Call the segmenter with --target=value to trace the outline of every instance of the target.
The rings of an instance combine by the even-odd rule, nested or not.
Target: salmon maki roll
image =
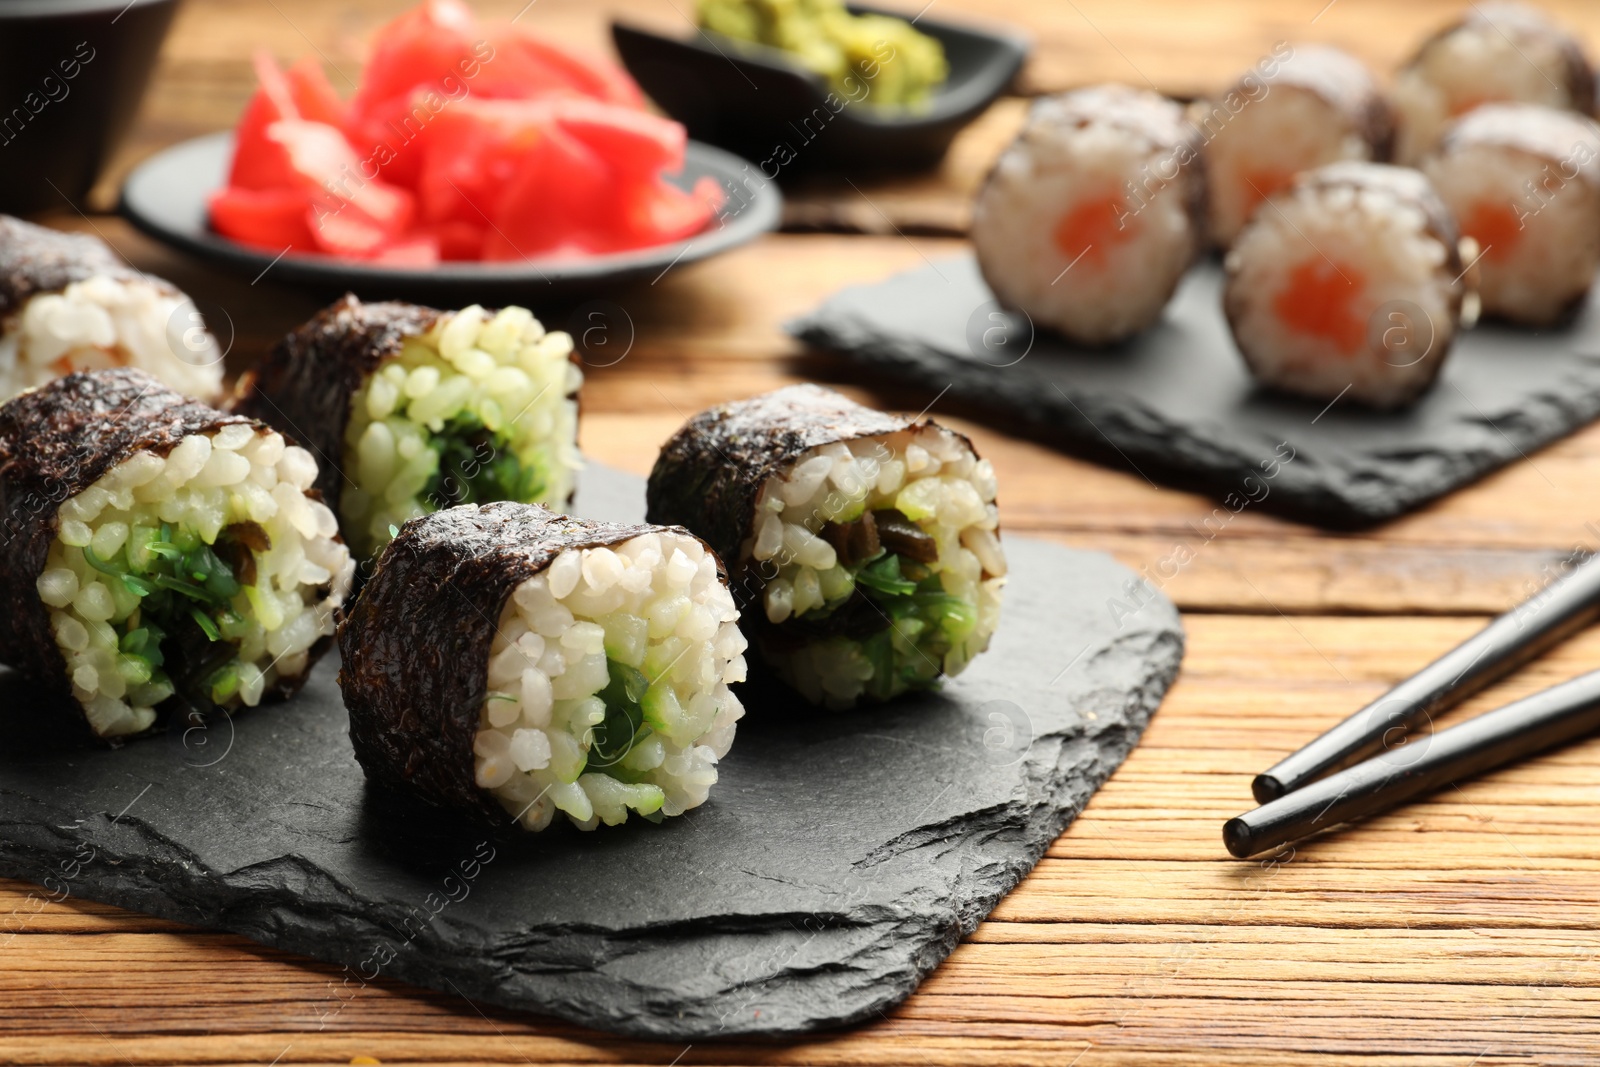
[[[1207,137],[1210,240],[1222,249],[1230,245],[1256,206],[1290,185],[1298,173],[1342,160],[1385,161],[1391,149],[1394,125],[1392,109],[1368,67],[1344,51],[1320,45],[1298,45],[1282,57],[1244,75],[1227,93],[1194,109],[1193,117]]]
[[[1205,175],[1200,132],[1186,120],[1182,106],[1152,92],[1107,84],[1043,99],[1033,105],[1024,129],[1001,156],[976,200],[971,234],[983,275],[999,301],[1080,344],[1103,345],[1121,341],[1145,329],[1158,318],[1183,275],[1202,249]]]
[[[1455,222],[1424,175],[1415,170],[1374,163],[1338,163],[1303,174],[1290,189],[1258,209],[1225,257],[1224,308],[1237,345],[1254,376],[1266,386],[1329,402],[1342,396],[1382,409],[1414,402],[1436,378],[1453,342],[1466,292]]]
[[[1465,232],[1481,249],[1477,268],[1483,312],[1533,326],[1554,324],[1587,294],[1600,260],[1600,126],[1586,116],[1530,104],[1495,104],[1477,108],[1449,127],[1439,151],[1422,166]]]
[[[1596,105],[1593,67],[1576,37],[1535,8],[1519,3],[1473,3],[1463,17],[1426,40],[1396,76],[1393,98],[1399,115],[1396,162],[1414,166],[1436,147],[1450,121],[1483,104],[1493,102],[1534,103],[1589,115]]]

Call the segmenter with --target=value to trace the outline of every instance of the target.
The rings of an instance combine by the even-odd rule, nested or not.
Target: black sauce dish
[[[79,207],[133,120],[179,3],[173,0],[0,0],[0,212],[20,215],[54,207]]]
[[[956,134],[1008,88],[1028,56],[1032,45],[1023,35],[921,17],[915,27],[942,42],[949,65],[949,77],[925,106],[893,109],[850,100],[781,50],[734,40],[702,30],[688,37],[668,36],[621,22],[613,23],[613,40],[626,68],[656,104],[687,127],[690,137],[729,149],[753,161],[768,180],[803,171],[838,169],[919,169],[938,163]],[[899,12],[849,4],[850,11],[904,16]]]

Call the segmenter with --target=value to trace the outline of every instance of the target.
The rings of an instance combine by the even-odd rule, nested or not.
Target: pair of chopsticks
[[[1228,852],[1242,859],[1332,827],[1376,815],[1416,796],[1575,739],[1600,727],[1600,669],[1438,732],[1414,733],[1413,728],[1450,708],[1600,618],[1600,554],[1595,554],[1410,678],[1254,779],[1251,788],[1260,807],[1228,821],[1222,831]]]

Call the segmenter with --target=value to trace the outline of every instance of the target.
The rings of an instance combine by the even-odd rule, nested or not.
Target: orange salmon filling
[[[1251,209],[1276,193],[1288,188],[1294,179],[1297,172],[1281,168],[1261,168],[1241,172],[1240,179],[1243,184],[1241,201],[1247,215]]]
[[[1452,102],[1449,108],[1450,117],[1458,117],[1467,113],[1486,103],[1498,102],[1496,98],[1487,96],[1468,96]]]
[[[1505,203],[1482,201],[1473,205],[1462,220],[1462,230],[1477,241],[1484,256],[1492,260],[1502,260],[1510,257],[1520,239],[1523,227],[1514,206]]]
[[[1107,253],[1113,248],[1130,240],[1135,232],[1135,220],[1127,212],[1123,197],[1116,192],[1081,201],[1060,219],[1054,232],[1054,240],[1060,251],[1072,262],[1085,256],[1093,265],[1103,265]]]
[[[1355,355],[1365,347],[1367,324],[1354,305],[1364,286],[1364,275],[1346,265],[1334,265],[1323,258],[1301,261],[1290,271],[1288,283],[1275,297],[1273,307],[1275,313],[1284,326],[1298,333],[1326,339],[1346,355]]]

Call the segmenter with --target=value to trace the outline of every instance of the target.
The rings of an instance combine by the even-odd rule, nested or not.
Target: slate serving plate
[[[658,826],[639,823],[584,835],[566,826],[532,837],[492,839],[420,817],[369,792],[353,758],[332,662],[322,662],[297,700],[114,750],[68,749],[45,728],[21,679],[0,673],[0,874],[38,882],[39,906],[78,895],[185,922],[215,927],[347,966],[324,1002],[303,1005],[305,1016],[327,1018],[379,974],[510,1007],[538,1011],[625,1034],[695,1040],[737,1034],[788,1035],[873,1017],[903,999],[1020,879],[1134,745],[1178,669],[1184,637],[1173,605],[1108,557],[1016,537],[1005,540],[1013,577],[995,646],[944,690],[864,714],[816,714],[776,688],[743,687],[748,712],[708,805]],[[643,482],[600,467],[586,470],[578,510],[597,517],[637,522],[643,512]]]
[[[727,148],[771,168],[770,179],[780,170],[813,170],[847,165],[853,169],[912,169],[932,165],[942,157],[956,133],[983,112],[1012,82],[1032,48],[1022,35],[943,21],[923,15],[915,27],[942,42],[950,67],[949,77],[926,107],[917,110],[873,108],[865,102],[829,107],[829,84],[782,51],[701,31],[686,37],[667,36],[621,22],[613,23],[613,41],[625,65],[653,101],[688,128],[691,137]],[[905,13],[851,4],[851,11],[883,13],[903,17]],[[782,144],[792,147],[794,159],[774,158]]]
[[[1334,528],[1357,528],[1394,518],[1568,434],[1600,415],[1600,292],[1564,328],[1540,333],[1486,322],[1460,336],[1434,388],[1406,412],[1375,412],[1344,401],[1326,404],[1287,397],[1256,387],[1238,354],[1221,311],[1222,268],[1210,260],[1190,271],[1158,324],[1123,346],[1107,350],[1081,349],[999,307],[970,254],[899,274],[881,283],[847,288],[787,329],[807,342],[847,354],[863,365],[949,393],[949,400],[967,401],[1009,430],[1024,426],[1072,451],[1183,489],[1215,493],[1221,501],[1212,527],[1249,506]]]
[[[273,278],[339,293],[349,291],[370,299],[404,298],[453,307],[478,302],[566,302],[602,288],[657,278],[669,269],[728,251],[777,228],[783,199],[773,183],[745,181],[746,162],[715,147],[690,142],[683,172],[669,178],[686,190],[702,177],[713,177],[730,193],[720,218],[707,230],[687,240],[634,251],[569,259],[532,259],[522,262],[477,263],[449,262],[425,269],[399,269],[332,257],[291,254],[275,260],[275,253],[235,242],[212,231],[207,220],[207,195],[224,184],[232,153],[232,133],[221,133],[188,140],[158,153],[133,170],[123,186],[120,210],[134,225],[151,236],[251,279],[269,270]]]

